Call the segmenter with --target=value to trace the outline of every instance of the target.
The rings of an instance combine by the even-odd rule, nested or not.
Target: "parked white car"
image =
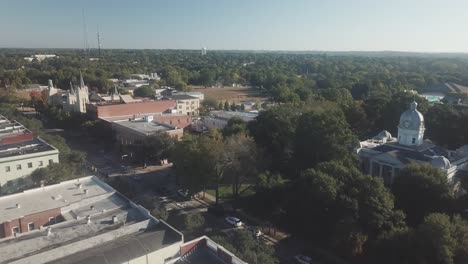
[[[225,218],[225,221],[228,223],[237,227],[242,226],[243,223],[242,223],[240,219],[239,219],[235,217],[229,216]]]
[[[295,259],[298,262],[296,263],[305,264],[312,264],[312,258],[309,257],[304,255],[297,255],[296,254]]]

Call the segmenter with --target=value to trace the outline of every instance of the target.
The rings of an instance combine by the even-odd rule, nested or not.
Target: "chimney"
[[[77,183],[77,188],[80,189],[82,188],[82,184],[80,182],[78,185]]]
[[[118,217],[114,215],[112,218],[112,223],[114,224],[118,223]]]
[[[86,218],[87,222],[87,224],[90,224],[91,222],[91,218],[89,214]]]
[[[16,206],[16,208],[21,208],[21,204],[17,203]]]
[[[84,194],[88,194],[88,189],[84,189],[84,193],[83,191]]]
[[[46,235],[49,236],[52,234],[51,229],[51,227],[47,227],[46,230]]]

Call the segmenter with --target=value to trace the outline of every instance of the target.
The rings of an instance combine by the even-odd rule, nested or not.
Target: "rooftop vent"
[[[114,215],[112,218],[112,223],[114,224],[118,223],[118,217]]]
[[[77,188],[80,189],[82,188],[82,184],[80,182],[78,185],[77,183]]]
[[[16,208],[21,208],[21,204],[17,203],[16,206]]]
[[[84,189],[83,193],[86,194],[88,194],[88,189]]]
[[[91,218],[89,214],[86,218],[87,222],[87,224],[90,224],[91,222]]]
[[[47,227],[46,230],[46,235],[49,236],[52,234],[51,227]]]

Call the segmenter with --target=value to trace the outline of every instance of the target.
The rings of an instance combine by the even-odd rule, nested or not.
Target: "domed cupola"
[[[402,113],[398,127],[398,142],[403,145],[413,146],[414,145],[419,145],[423,143],[423,138],[425,129],[424,122],[424,118],[422,114],[417,110],[417,104],[414,100],[410,105],[410,109]]]
[[[431,161],[431,165],[436,168],[443,169],[448,169],[451,167],[451,163],[450,162],[446,157],[442,156],[434,156]]]

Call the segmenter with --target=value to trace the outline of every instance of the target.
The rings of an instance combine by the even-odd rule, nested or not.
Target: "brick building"
[[[123,103],[109,104],[108,103],[102,104],[87,104],[87,113],[93,117],[103,119],[107,118],[122,117],[137,115],[151,115],[165,113],[171,113],[172,109],[176,109],[176,100],[164,100],[162,101],[146,101],[127,103],[121,104]]]

